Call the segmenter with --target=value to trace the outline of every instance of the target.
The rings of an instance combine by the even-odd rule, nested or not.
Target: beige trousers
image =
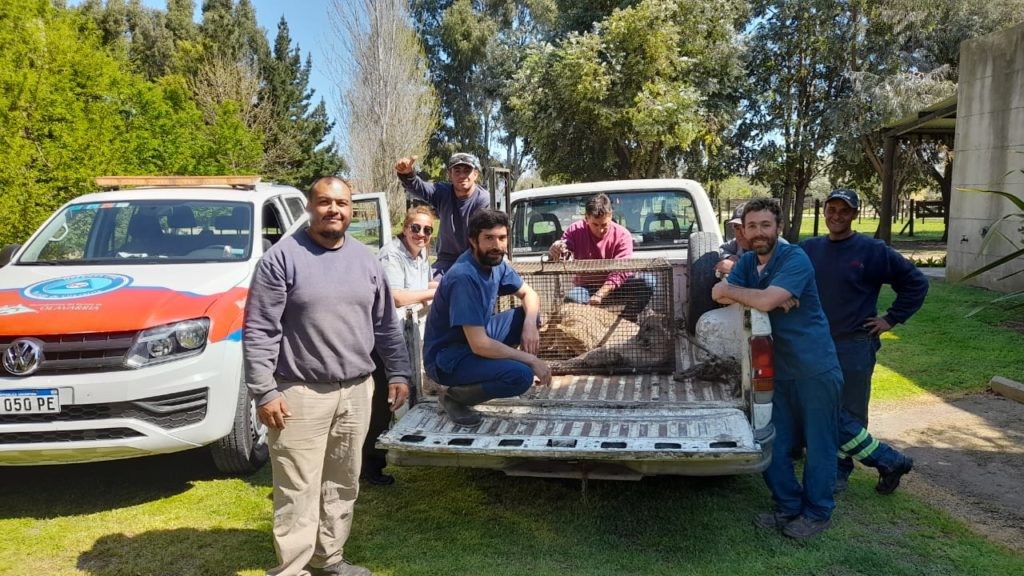
[[[354,506],[358,493],[362,446],[369,424],[373,386],[372,378],[369,376],[340,383],[279,382],[291,416],[286,419],[284,430],[271,430],[268,435],[273,474],[273,534],[279,565],[267,572],[268,576],[308,576],[307,564],[318,568],[342,561],[344,545],[350,533]]]

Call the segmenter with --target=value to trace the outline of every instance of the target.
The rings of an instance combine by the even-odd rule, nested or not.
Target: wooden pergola
[[[878,237],[887,243],[891,243],[891,236],[893,197],[895,193],[895,165],[897,145],[900,140],[908,140],[916,136],[924,135],[953,137],[955,133],[957,106],[957,96],[955,95],[929,106],[909,116],[884,126],[881,131],[884,143],[882,186],[882,196],[879,217]]]

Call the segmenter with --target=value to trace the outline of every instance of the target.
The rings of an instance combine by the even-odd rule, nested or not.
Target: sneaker
[[[312,576],[372,576],[372,572],[366,568],[352,564],[346,560],[324,567],[320,568],[309,566],[306,568]]]
[[[753,520],[754,525],[760,528],[767,529],[782,529],[790,522],[796,519],[800,515],[796,514],[789,515],[781,513],[777,511],[768,511],[770,512],[761,513],[755,516]]]
[[[893,493],[899,487],[902,476],[910,472],[913,466],[913,459],[909,457],[904,456],[896,466],[889,470],[884,471],[880,470],[879,479],[876,485],[876,491],[881,494],[886,495]]]
[[[834,495],[843,493],[848,489],[849,477],[837,476],[834,486],[833,491]]]
[[[786,524],[782,531],[785,536],[798,540],[803,540],[815,536],[831,527],[831,519],[819,520],[810,519],[802,515]]]

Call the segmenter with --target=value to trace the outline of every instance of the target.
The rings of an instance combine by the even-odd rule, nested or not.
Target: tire
[[[699,318],[706,312],[719,307],[711,295],[713,285],[718,281],[714,269],[720,258],[715,236],[707,232],[694,232],[689,237],[688,254],[687,259],[688,269],[687,300],[685,310],[685,323],[688,334],[694,335]]]
[[[238,399],[232,428],[228,435],[213,443],[209,447],[215,466],[220,472],[231,475],[249,475],[259,470],[269,459],[269,448],[267,442],[267,427],[258,420],[255,403],[244,383],[239,383]]]

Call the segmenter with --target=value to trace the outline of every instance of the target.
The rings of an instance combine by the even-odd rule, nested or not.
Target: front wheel
[[[209,446],[215,465],[220,472],[233,475],[246,475],[256,472],[266,463],[269,457],[269,448],[267,442],[267,428],[258,418],[256,404],[244,382],[240,382],[233,426],[229,434]]]

